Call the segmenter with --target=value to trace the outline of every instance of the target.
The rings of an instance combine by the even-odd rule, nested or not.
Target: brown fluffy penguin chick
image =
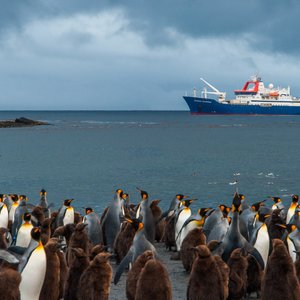
[[[230,269],[229,282],[229,295],[228,299],[236,300],[241,299],[243,299],[246,294],[247,286],[247,273],[248,261],[246,257],[243,253],[242,249],[238,248],[231,253],[231,254],[229,259],[227,263]]]
[[[74,212],[74,223],[77,224],[83,222],[83,218],[80,213],[76,212]]]
[[[69,269],[67,265],[65,254],[63,251],[59,250],[57,253],[60,263],[60,272],[59,291],[59,298],[57,299],[63,299],[65,291],[65,287],[68,275]]]
[[[43,223],[43,222],[45,219],[44,211],[42,207],[40,206],[35,206],[33,210],[32,211],[31,216],[32,216],[31,218],[32,222],[36,223],[36,221],[39,222],[35,225],[38,226]]]
[[[162,214],[162,210],[161,209],[158,205],[161,200],[153,200],[150,205],[150,208],[152,212],[154,221],[155,223],[155,241],[159,242],[162,240],[164,232],[164,229],[165,223],[163,219],[159,221],[160,218]]]
[[[89,300],[87,299],[95,300],[99,299],[104,300],[109,300],[110,287],[112,278],[112,268],[108,260],[112,254],[105,252],[98,254],[93,260],[83,273],[80,279],[78,290],[78,300]]]
[[[96,255],[100,253],[105,252],[105,246],[103,245],[97,245],[93,247],[92,248],[90,252],[90,260],[92,261],[95,257]]]
[[[135,300],[137,282],[140,275],[141,271],[144,267],[147,261],[154,258],[154,254],[151,250],[147,250],[139,256],[136,260],[132,265],[132,267],[129,271],[127,276],[126,287],[126,295],[128,300]]]
[[[73,261],[74,257],[73,251],[69,251],[69,248],[79,248],[83,249],[86,254],[89,255],[90,245],[88,236],[85,227],[86,229],[87,224],[82,223],[78,223],[75,228],[75,230],[72,234],[71,238],[70,239],[67,251],[67,262],[69,266],[72,264],[72,259]]]
[[[0,269],[0,295],[1,300],[19,300],[20,298],[20,294],[19,287],[21,280],[21,274],[17,271],[9,267],[5,267],[1,266]]]
[[[300,255],[298,254],[300,254],[298,251],[297,254],[297,258],[294,264],[296,272],[297,277],[300,284]]]
[[[196,256],[195,250],[193,248],[199,245],[205,245],[206,243],[206,237],[203,232],[202,228],[194,228],[187,234],[182,243],[180,253],[181,259],[184,267],[187,272],[190,272],[191,269]]]
[[[146,263],[140,274],[137,284],[135,300],[172,300],[172,287],[167,270],[159,260],[155,259],[149,259]]]
[[[51,226],[52,220],[51,218],[47,218],[42,222],[41,227],[41,240],[43,245],[46,245],[49,240],[51,236]]]
[[[121,226],[121,228],[119,232],[116,237],[114,244],[114,251],[117,264],[119,264],[126,255],[132,244],[136,231],[136,230],[132,224],[133,223],[127,222],[129,221],[124,221]]]
[[[64,300],[77,300],[77,294],[78,286],[80,279],[81,276],[84,271],[89,265],[89,260],[86,253],[85,253],[83,249],[79,248],[72,248],[71,251],[74,252],[74,260],[72,261],[72,265],[70,266],[65,288]]]
[[[187,300],[224,300],[224,290],[222,276],[219,268],[216,261],[212,255],[210,251],[206,245],[200,245],[194,248],[197,255],[192,267],[187,290]]]
[[[0,249],[2,249],[6,250],[8,246],[6,238],[7,230],[7,229],[1,227],[0,230]]]
[[[247,258],[248,262],[247,275],[247,293],[249,296],[253,293],[256,293],[258,299],[259,297],[260,299],[261,289],[261,283],[263,274],[263,270],[262,269],[254,257],[248,254]]]
[[[296,300],[300,299],[300,286],[296,274],[292,259],[289,254],[286,247],[282,241],[278,239],[274,239],[272,243],[273,243],[273,251],[269,257],[265,272],[263,277],[262,284],[262,300],[279,299],[283,299]]]
[[[229,279],[230,269],[228,266],[222,259],[219,255],[212,256],[215,260],[220,271],[222,277],[224,292],[224,300],[225,300],[228,298],[229,292]]]
[[[174,212],[171,216],[167,216],[165,219],[164,232],[163,238],[165,245],[166,249],[170,251],[173,249],[171,248],[176,246],[175,239],[175,214]]]
[[[52,237],[44,247],[46,255],[47,263],[46,268],[46,272],[44,282],[42,289],[40,293],[40,300],[45,300],[43,299],[51,300],[55,300],[59,299],[59,293],[60,271],[60,261],[57,253],[59,250],[59,246],[58,239]]]
[[[55,230],[53,234],[53,237],[57,237],[61,236],[65,237],[67,246],[69,246],[69,242],[72,235],[75,230],[76,225],[74,224],[66,224],[68,225],[57,227]]]

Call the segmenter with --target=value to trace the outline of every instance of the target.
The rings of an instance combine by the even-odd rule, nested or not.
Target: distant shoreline
[[[48,125],[50,124],[45,122],[33,120],[23,117],[19,117],[21,118],[17,118],[14,120],[0,120],[0,128],[9,128],[24,127],[28,127],[44,125]]]

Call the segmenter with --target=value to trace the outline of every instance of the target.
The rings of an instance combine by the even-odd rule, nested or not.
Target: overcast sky
[[[182,98],[186,92],[191,93],[193,87],[202,88],[199,78],[204,78],[230,97],[234,89],[239,89],[250,76],[258,73],[264,80],[266,84],[272,83],[276,86],[290,86],[293,96],[300,96],[300,1],[296,0],[227,0],[198,1],[194,0],[109,0],[42,0],[0,0],[0,110],[21,109],[86,109],[109,110],[186,110],[187,106]]]

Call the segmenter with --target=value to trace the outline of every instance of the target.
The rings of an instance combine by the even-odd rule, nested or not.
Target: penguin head
[[[93,262],[93,264],[99,264],[97,265],[105,263],[110,259],[108,258],[112,257],[112,254],[107,252],[102,252],[98,254],[94,257]]]
[[[232,209],[224,204],[221,204],[220,203],[219,208],[221,211],[223,215],[223,217],[224,217],[226,218],[228,214],[231,210]]]
[[[46,190],[42,189],[40,192],[40,196],[46,196],[47,193]]]
[[[71,202],[75,199],[68,199],[64,200],[64,206],[65,206],[69,207],[71,204]]]
[[[199,208],[201,209],[197,209],[199,210],[197,211],[200,216],[202,217],[206,216],[206,213],[212,208]]]
[[[240,212],[241,208],[241,200],[238,194],[236,193],[238,192],[235,192],[232,203],[232,212]]]
[[[211,256],[211,253],[209,249],[206,245],[199,245],[196,247],[192,247],[192,248],[196,253],[196,255],[200,258],[206,258]]]
[[[176,196],[177,200],[181,201],[183,199],[188,198],[188,196],[180,194],[177,194]]]
[[[129,198],[129,194],[127,193],[122,193],[122,194],[121,198],[125,200],[127,200]]]
[[[145,191],[144,191],[137,187],[137,189],[140,193],[142,200],[147,200],[148,198],[148,193]]]
[[[299,199],[299,196],[297,195],[293,195],[292,198],[292,202],[294,203],[298,203]]]
[[[181,200],[182,205],[186,206],[184,207],[189,207],[192,203],[194,201],[198,199],[186,199],[184,200],[185,199]]]
[[[141,231],[139,230],[143,229],[144,225],[143,225],[142,221],[136,218],[132,219],[126,219],[134,228],[137,231]]]
[[[254,212],[258,212],[261,206],[265,206],[264,205],[265,200],[258,202],[251,205],[251,207]]]
[[[4,194],[0,194],[0,202],[4,202],[3,201],[5,195]]]
[[[115,194],[120,196],[118,197],[122,197],[123,193],[123,190],[121,189],[117,189],[115,193],[117,193]]]
[[[85,211],[86,215],[87,215],[93,212],[93,209],[89,207],[84,209],[86,210]]]
[[[29,212],[25,212],[23,215],[23,219],[25,222],[29,222],[31,219],[31,214]]]
[[[144,265],[147,261],[155,258],[153,251],[150,250],[146,250],[145,252],[140,255],[140,259],[142,259],[144,263]]]
[[[245,198],[244,194],[238,194],[239,198],[240,196],[241,201],[245,199]]]
[[[81,232],[89,225],[87,223],[78,223],[75,228],[75,231],[77,232]]]
[[[39,241],[41,236],[41,228],[39,227],[34,227],[33,229],[32,227],[31,234],[32,239],[37,240],[35,241]]]
[[[23,200],[28,201],[28,197],[25,195],[19,195],[19,200],[22,201]]]
[[[272,197],[272,201],[273,200],[275,204],[278,203],[282,202],[281,201],[281,198],[279,197]]]
[[[18,195],[16,194],[10,194],[10,197],[13,202],[17,202],[19,199]]]

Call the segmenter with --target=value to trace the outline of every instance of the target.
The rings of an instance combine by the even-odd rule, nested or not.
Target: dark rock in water
[[[29,119],[24,117],[19,117],[21,118],[15,118],[17,119],[13,120],[0,121],[0,128],[21,127],[37,126],[42,125],[49,125],[48,123],[34,120]]]

